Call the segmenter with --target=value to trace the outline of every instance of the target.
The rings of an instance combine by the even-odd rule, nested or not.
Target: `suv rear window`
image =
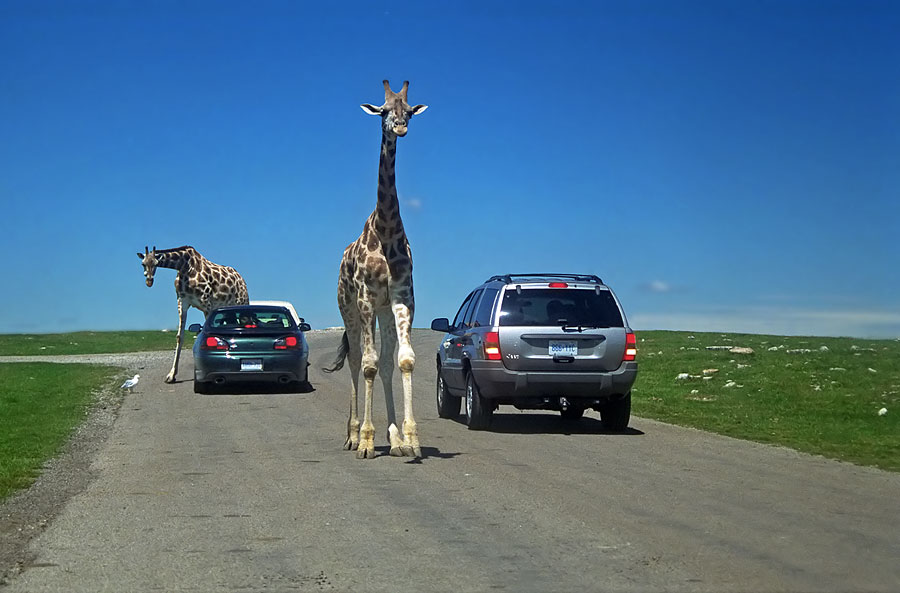
[[[598,293],[594,290],[547,288],[523,289],[520,293],[513,289],[505,290],[503,297],[499,325],[504,326],[538,326],[557,325],[592,327],[624,327],[622,316],[612,294],[606,290],[602,290]]]

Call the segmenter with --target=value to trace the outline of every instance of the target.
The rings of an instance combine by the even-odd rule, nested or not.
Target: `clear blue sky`
[[[290,299],[315,328],[341,325],[335,297],[341,250],[358,236],[375,203],[380,124],[358,105],[383,102],[382,80],[410,81],[409,102],[429,105],[398,144],[397,181],[403,217],[414,255],[417,328],[454,313],[466,292],[492,274],[549,270],[598,274],[617,291],[633,328],[874,337],[900,337],[900,75],[900,3],[891,1],[425,2],[1,1],[0,6],[0,274],[0,332],[174,328],[177,320],[172,270],[160,270],[154,288],[145,287],[137,250],[192,245],[213,262],[234,266],[246,278],[252,299]]]

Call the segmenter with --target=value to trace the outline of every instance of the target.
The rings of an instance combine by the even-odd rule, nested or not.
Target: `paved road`
[[[8,592],[285,591],[719,591],[900,591],[900,476],[640,419],[626,435],[604,434],[594,413],[569,430],[555,414],[500,409],[492,432],[471,432],[458,422],[437,419],[433,398],[434,370],[430,360],[439,336],[423,329],[415,335],[419,363],[414,381],[424,460],[412,461],[387,456],[383,403],[376,406],[380,457],[366,462],[343,450],[348,373],[324,374],[318,370],[336,351],[339,333],[311,333],[314,392],[303,394],[240,394],[199,396],[192,393],[190,356],[183,361],[180,384],[163,384],[169,360],[155,359],[142,370],[140,388],[126,399],[109,437],[97,454],[91,470],[97,475],[31,543],[29,564],[7,586]]]

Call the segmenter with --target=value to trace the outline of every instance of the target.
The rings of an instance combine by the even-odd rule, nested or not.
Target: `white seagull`
[[[121,386],[121,388],[128,389],[131,393],[134,387],[138,384],[140,375],[136,374],[133,378],[126,380]]]

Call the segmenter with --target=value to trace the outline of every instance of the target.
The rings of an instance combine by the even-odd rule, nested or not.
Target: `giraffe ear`
[[[142,260],[144,259],[144,254],[137,252],[137,257]]]
[[[428,106],[420,104],[413,107],[412,108],[412,112],[411,110],[412,115],[417,115],[425,111],[426,110]]]
[[[361,104],[361,108],[369,114],[374,115],[382,115],[382,108],[369,104]]]

